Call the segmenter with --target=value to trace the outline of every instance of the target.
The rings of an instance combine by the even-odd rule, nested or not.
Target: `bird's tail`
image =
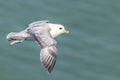
[[[10,41],[10,45],[11,45],[22,42],[23,40],[24,42],[24,40],[19,33],[15,32],[12,32],[8,34],[6,38]]]

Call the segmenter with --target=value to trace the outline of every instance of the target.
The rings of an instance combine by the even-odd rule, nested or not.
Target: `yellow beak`
[[[69,34],[69,31],[67,30],[64,31],[65,34]]]

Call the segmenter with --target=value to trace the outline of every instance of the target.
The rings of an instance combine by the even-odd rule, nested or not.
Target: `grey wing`
[[[37,21],[30,23],[28,28],[38,26],[45,26],[43,25],[50,22],[47,20],[40,20],[42,21]]]
[[[42,49],[40,53],[40,59],[42,63],[42,64],[46,69],[49,73],[51,72],[54,67],[56,60],[57,56],[56,52],[57,54],[57,48],[54,46],[50,46],[52,47],[47,47]]]
[[[49,31],[51,31],[47,28],[42,29],[44,28],[43,27],[41,28],[36,30],[35,28],[35,30],[33,29],[28,32],[33,35],[34,38],[38,43],[41,47],[42,48],[40,54],[40,59],[42,63],[42,65],[45,67],[43,68],[47,68],[45,69],[50,73],[54,67],[56,61],[57,55],[57,49],[56,45],[57,47],[57,42],[52,38]]]

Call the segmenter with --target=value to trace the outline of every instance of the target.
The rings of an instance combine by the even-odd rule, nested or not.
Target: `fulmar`
[[[69,33],[69,31],[65,30],[64,26],[60,24],[57,24],[51,23],[47,20],[43,20],[41,21],[31,22],[33,23],[29,24],[28,28],[25,29],[25,30],[18,32],[12,32],[8,34],[6,38],[10,41],[10,45],[14,45],[14,44],[23,42],[24,40],[31,41],[36,41],[40,47],[41,48],[40,55],[40,59],[42,64],[49,74],[52,71],[56,62],[58,50],[57,47],[57,43],[55,39],[54,38],[61,34],[65,33]]]

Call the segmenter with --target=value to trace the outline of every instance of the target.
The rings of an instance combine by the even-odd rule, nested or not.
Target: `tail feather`
[[[10,41],[10,45],[17,44],[15,43],[20,43],[25,40],[22,38],[21,38],[20,34],[19,36],[17,32],[12,32],[8,34],[6,38]]]
[[[16,32],[12,32],[8,34],[6,38],[10,41],[12,40],[16,40],[14,38],[16,34]]]

